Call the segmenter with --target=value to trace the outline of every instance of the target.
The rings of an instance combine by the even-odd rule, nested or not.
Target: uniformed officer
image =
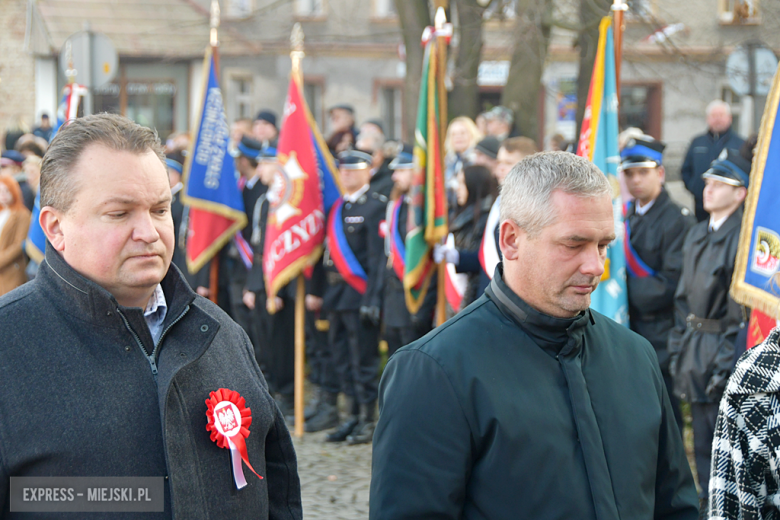
[[[294,327],[295,323],[294,308],[294,291],[290,283],[280,289],[275,297],[275,313],[270,315],[263,269],[263,257],[266,225],[273,192],[274,180],[280,175],[276,149],[267,145],[259,151],[257,159],[257,179],[264,189],[254,204],[246,207],[248,212],[249,224],[244,230],[253,251],[253,260],[252,267],[246,278],[242,296],[243,304],[251,310],[257,336],[256,356],[261,367],[283,413],[286,417],[294,413]]]
[[[678,399],[674,396],[669,371],[669,357],[667,346],[669,332],[674,325],[674,294],[678,284],[682,267],[682,247],[685,236],[696,221],[691,211],[678,205],[672,201],[664,187],[665,171],[662,162],[665,144],[647,135],[629,141],[621,152],[621,165],[629,192],[636,199],[628,205],[625,225],[627,233],[627,279],[630,325],[631,329],[646,338],[655,348],[678,425],[682,432],[682,418]]]
[[[220,252],[219,274],[221,287],[226,287],[231,317],[244,329],[252,340],[257,341],[257,335],[253,329],[250,310],[243,302],[243,295],[247,280],[248,273],[252,266],[252,250],[249,244],[251,236],[251,228],[248,224],[244,229],[235,235],[233,240],[226,245]],[[234,152],[236,168],[240,176],[238,182],[244,205],[244,209],[249,223],[256,201],[268,190],[259,180],[259,176],[256,171],[258,164],[257,160],[263,147],[262,143],[248,136],[244,136]]]
[[[339,425],[339,417],[337,405],[337,398],[340,391],[340,382],[336,370],[328,340],[329,324],[323,305],[323,297],[327,283],[323,255],[313,267],[311,277],[307,280],[305,301],[306,313],[306,358],[309,369],[308,378],[312,388],[312,398],[304,410],[305,432],[315,432],[333,428]]]
[[[420,338],[432,329],[437,290],[435,284],[436,277],[432,277],[432,281],[421,307],[414,315],[410,314],[406,304],[403,281],[405,262],[404,255],[407,230],[409,195],[414,173],[414,161],[411,147],[407,145],[388,166],[393,170],[392,179],[394,184],[391,199],[387,206],[386,218],[387,226],[385,240],[385,251],[388,257],[387,265],[384,275],[383,300],[384,336],[388,346],[388,357],[392,355],[397,349]]]
[[[339,167],[344,195],[331,209],[328,221],[325,265],[327,284],[323,300],[323,309],[327,311],[330,326],[329,341],[341,387],[350,402],[348,420],[326,437],[329,442],[347,441],[352,444],[372,442],[377,394],[378,350],[381,297],[381,276],[386,260],[383,241],[379,234],[379,226],[384,214],[387,198],[369,190],[372,156],[353,149],[339,155]]]
[[[745,199],[749,182],[750,163],[735,150],[726,149],[704,174],[703,208],[710,214],[709,220],[700,222],[689,231],[683,246],[682,274],[675,295],[675,326],[669,337],[670,373],[674,382],[675,393],[691,405],[696,467],[701,488],[700,500],[706,508],[710,471],[711,448],[719,404],[732,370],[736,335],[745,325],[747,312],[730,297],[729,290],[734,271],[743,213],[742,205]]]

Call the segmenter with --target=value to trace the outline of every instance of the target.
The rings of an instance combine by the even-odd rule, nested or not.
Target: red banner
[[[747,339],[747,348],[749,349],[762,343],[777,324],[777,320],[765,314],[757,309],[753,309],[749,321]]]
[[[307,117],[307,110],[298,81],[294,73],[289,86],[278,146],[279,167],[268,192],[269,208],[263,263],[268,299],[273,298],[281,288],[319,258],[325,234],[325,217],[317,163],[311,137],[311,130]]]

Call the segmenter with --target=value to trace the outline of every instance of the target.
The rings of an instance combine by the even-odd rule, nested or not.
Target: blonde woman
[[[471,153],[475,145],[483,138],[483,134],[478,130],[474,121],[464,116],[460,116],[453,119],[450,123],[447,130],[445,141],[445,177],[448,187],[457,174],[463,167],[471,162]]]

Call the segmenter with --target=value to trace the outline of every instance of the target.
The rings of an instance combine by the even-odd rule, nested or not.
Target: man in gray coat
[[[215,305],[192,291],[172,262],[174,232],[170,213],[171,195],[161,145],[155,133],[121,116],[102,114],[74,120],[55,137],[42,163],[40,222],[48,240],[45,257],[35,280],[0,298],[0,377],[4,390],[0,400],[0,518],[15,517],[9,497],[9,478],[32,476],[75,477],[162,477],[164,506],[158,512],[145,513],[143,518],[220,519],[249,518],[301,519],[302,514],[295,452],[282,416],[268,392],[246,333]],[[57,518],[83,518],[83,513],[58,513]]]
[[[591,295],[603,274],[607,247],[615,237],[610,183],[592,163],[566,152],[544,152],[525,158],[512,169],[503,185],[500,209],[500,247],[504,257],[484,295],[459,314],[418,341],[398,350],[388,363],[380,385],[380,418],[374,435],[370,519],[536,519],[617,520],[621,518],[697,519],[696,491],[655,352],[647,340],[589,308]]]

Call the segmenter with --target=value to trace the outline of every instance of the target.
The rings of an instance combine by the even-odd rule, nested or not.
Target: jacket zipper
[[[188,305],[176,319],[165,328],[155,346],[151,355],[147,355],[145,350],[139,337],[129,324],[128,320],[121,311],[117,309],[118,314],[122,317],[124,323],[127,330],[131,332],[137,344],[147,359],[150,364],[152,373],[156,380],[158,372],[156,361],[156,357],[160,344],[167,333],[177,322],[181,320],[188,311],[190,307]]]
[[[155,359],[153,355],[152,356],[147,355],[142,343],[139,337],[129,324],[128,320],[121,311],[117,307],[117,312],[122,318],[126,328],[133,336],[137,344],[149,362],[151,367],[151,370],[156,382],[156,377],[158,372]],[[153,352],[153,354],[156,350],[156,346]]]

